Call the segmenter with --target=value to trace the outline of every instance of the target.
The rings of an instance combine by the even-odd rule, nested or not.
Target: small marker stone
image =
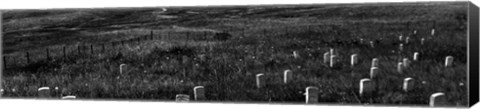
[[[372,59],[372,63],[371,67],[378,67],[378,60],[379,62],[378,58],[374,58]]]
[[[198,101],[199,100],[205,100],[205,91],[203,86],[198,86],[194,87],[194,99]]]
[[[293,57],[296,59],[300,58],[300,57],[297,51],[293,51]]]
[[[189,102],[190,100],[190,96],[185,94],[177,94],[176,97],[176,102]]]
[[[338,57],[336,55],[332,55],[330,58],[330,67],[335,67],[336,63],[337,65]]]
[[[292,76],[293,74],[291,73],[294,73],[290,70],[285,70],[284,73],[284,83],[287,84],[288,82],[292,80]]]
[[[50,92],[50,88],[48,87],[42,87],[38,89],[38,97],[41,98],[50,98],[51,96]]]
[[[324,53],[324,58],[323,56],[324,60],[324,63],[327,64],[330,60],[330,54],[331,53],[328,52]]]
[[[355,66],[358,62],[358,55],[356,54],[352,54],[351,57],[351,66]]]
[[[404,58],[403,60],[403,64],[405,68],[409,67],[410,63],[410,60],[408,58]]]
[[[445,100],[447,100],[445,94],[441,92],[437,92],[439,93],[435,93],[430,96],[430,100],[429,105],[432,107],[446,106],[447,101]]]
[[[407,44],[409,44],[410,40],[410,37],[406,37],[405,42]]]
[[[410,78],[405,78],[403,82],[403,91],[407,92],[411,91],[414,87],[414,83],[413,78],[412,78],[408,77]]]
[[[403,44],[399,44],[399,51],[403,51],[404,47],[404,45]]]
[[[374,42],[372,41],[369,42],[371,47],[374,48],[375,48]]]
[[[265,86],[265,81],[264,74],[257,74],[256,77],[256,84],[257,88],[261,88]]]
[[[445,63],[445,67],[449,67],[452,66],[453,60],[453,56],[447,56],[446,59]]]
[[[435,29],[432,29],[431,32],[431,36],[434,36],[435,34]]]
[[[70,95],[68,96],[64,96],[60,99],[76,99],[76,96]]]
[[[364,94],[369,94],[373,92],[374,90],[375,85],[374,85],[373,81],[372,81],[369,79],[365,78],[360,80],[360,85],[359,94],[362,96],[366,95]]]
[[[421,38],[421,45],[424,45],[425,39],[426,38]]]
[[[419,57],[419,53],[417,52],[415,52],[413,57],[413,61],[418,61]]]
[[[377,67],[372,67],[370,71],[370,79],[374,79],[378,77],[379,73],[379,68]]]
[[[403,63],[401,62],[399,62],[397,66],[397,72],[402,73],[403,73]]]
[[[126,68],[126,64],[121,64],[120,67],[120,74],[126,73],[125,72]]]
[[[332,48],[331,47],[329,54],[330,52],[330,56],[335,56],[336,54],[334,49]]]
[[[318,88],[316,87],[308,87],[307,86],[305,95],[306,97],[306,104],[313,104],[318,102],[318,97],[319,99],[318,94]]]

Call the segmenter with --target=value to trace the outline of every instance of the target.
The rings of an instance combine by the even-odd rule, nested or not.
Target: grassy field
[[[440,2],[432,3],[316,5],[249,6],[203,7],[166,7],[166,12],[161,8],[87,9],[31,10],[17,10],[3,12],[4,58],[6,62],[6,68],[3,73],[3,81],[4,97],[19,98],[35,98],[39,87],[59,87],[58,91],[53,91],[57,96],[74,95],[81,99],[150,100],[173,101],[176,94],[187,94],[193,97],[193,86],[205,86],[207,102],[290,103],[305,104],[305,87],[314,86],[319,88],[319,103],[398,105],[428,105],[430,95],[437,92],[445,92],[450,106],[468,106],[467,86],[466,55],[467,47],[467,2]],[[363,97],[358,94],[360,78],[369,78],[370,67],[372,58],[378,58],[381,71],[378,79],[376,79],[377,89],[371,96]],[[331,68],[323,62],[323,54],[332,48],[338,51],[339,61],[337,67]],[[420,52],[420,60],[415,62],[402,73],[396,71],[396,66],[404,57],[412,60],[413,52]],[[405,77],[412,77],[416,83],[413,91],[406,93],[401,90]],[[261,73],[266,75],[266,87],[258,89],[255,85],[255,75]],[[287,84],[283,84],[283,71],[288,69],[293,70],[293,81]],[[350,54],[359,54],[360,64],[350,67]],[[445,56],[454,56],[453,67],[444,67]],[[119,74],[119,64],[127,64],[126,73]],[[398,40],[400,35],[411,39],[408,44]],[[292,51],[297,51],[301,58],[296,59],[292,55]],[[398,48],[400,43],[406,44],[402,52]],[[420,38],[425,38],[424,45],[420,44]],[[370,47],[369,41],[374,42],[375,47]],[[431,35],[431,29],[435,29],[435,35]]]

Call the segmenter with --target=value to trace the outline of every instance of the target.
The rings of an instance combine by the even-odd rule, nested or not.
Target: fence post
[[[102,44],[102,52],[105,52],[105,44]]]
[[[265,28],[263,30],[263,36],[266,36],[266,32],[267,32]]]
[[[116,43],[112,42],[112,48],[115,49],[115,44]]]
[[[91,52],[91,54],[94,54],[94,51],[92,43],[90,46]]]
[[[79,55],[80,53],[80,46],[77,46],[77,51]]]
[[[185,33],[187,34],[187,42],[190,38],[190,32]]]
[[[50,60],[50,55],[49,57],[50,53],[49,55],[49,50],[50,49],[46,48],[46,54],[47,60]]]
[[[410,23],[412,22],[407,22],[407,30],[411,29],[410,28]]]
[[[169,32],[168,30],[166,38],[164,39],[168,40],[170,36],[171,32],[170,34],[170,30]]]
[[[208,32],[204,31],[203,38],[202,40],[206,40],[207,38],[207,33]]]
[[[88,45],[85,45],[85,47],[84,45],[82,49],[83,53],[87,54],[88,52],[88,47],[89,49]]]
[[[26,52],[27,63],[30,63],[30,59],[29,52]]]
[[[66,48],[67,47],[63,46],[63,56],[65,60],[66,58]]]
[[[7,67],[6,68],[7,64],[6,56],[3,56],[3,59],[4,69],[8,68]]]
[[[153,31],[150,31],[150,37],[152,41],[153,39]]]

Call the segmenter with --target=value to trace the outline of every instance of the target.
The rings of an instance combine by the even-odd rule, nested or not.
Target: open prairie
[[[80,99],[175,101],[177,94],[190,95],[190,101],[209,102],[284,103],[305,104],[307,98],[313,93],[310,103],[333,104],[419,105],[428,107],[432,93],[444,92],[446,105],[453,106],[468,106],[467,83],[467,2],[421,2],[417,3],[365,4],[297,5],[240,6],[168,7],[89,9],[14,10],[2,11],[3,48],[5,67],[2,74],[3,97],[14,98],[37,98],[39,87],[49,87],[52,98],[73,95]],[[370,91],[361,95],[359,90],[366,91],[360,84],[360,79],[369,78],[374,85]],[[194,100],[194,90],[196,86],[204,86],[204,100]],[[371,71],[373,58],[377,59],[375,67],[379,69],[372,77]],[[412,78],[413,82],[404,87],[404,78]],[[351,54],[356,54],[358,61],[351,65]],[[453,61],[446,66],[446,56],[453,56]],[[306,87],[315,87],[316,91],[306,93]],[[286,75],[285,70],[291,70],[290,74]],[[403,90],[408,86],[408,91]]]

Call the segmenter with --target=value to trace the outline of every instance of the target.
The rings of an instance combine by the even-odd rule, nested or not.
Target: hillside
[[[314,86],[319,88],[319,102],[347,104],[428,105],[429,96],[436,92],[445,92],[450,106],[464,106],[468,105],[466,84],[467,78],[466,70],[467,32],[467,2],[439,2],[421,3],[412,3],[301,5],[237,6],[133,8],[33,10],[11,10],[3,13],[4,55],[7,64],[2,83],[5,90],[5,97],[22,97],[32,98],[37,96],[36,91],[40,86],[61,87],[55,92],[56,96],[74,95],[79,98],[92,99],[166,100],[173,101],[176,94],[189,94],[193,98],[193,86],[205,86],[207,101],[271,103],[305,103],[305,87]],[[373,58],[379,58],[380,78],[375,80],[378,86],[375,94],[365,97],[358,94],[360,78],[368,78]],[[412,60],[414,51],[420,53],[420,61],[414,61],[402,74],[396,71],[397,64],[405,58]],[[322,55],[331,49],[337,50],[338,62],[335,67],[329,67]],[[402,91],[403,78],[412,77],[415,81],[414,90],[407,93]],[[293,82],[286,84],[282,82],[283,72],[288,69],[294,71]],[[263,88],[256,88],[256,74],[265,74],[267,85]],[[351,54],[358,54],[360,59],[358,65],[350,67],[350,58]],[[445,56],[454,56],[453,67],[444,67]],[[120,64],[127,64],[127,70],[119,71]],[[292,56],[294,51],[299,53],[300,59]],[[407,36],[410,42],[405,42]],[[400,50],[399,45],[405,46]],[[435,34],[431,35],[434,28]],[[403,36],[401,41],[398,36]]]

